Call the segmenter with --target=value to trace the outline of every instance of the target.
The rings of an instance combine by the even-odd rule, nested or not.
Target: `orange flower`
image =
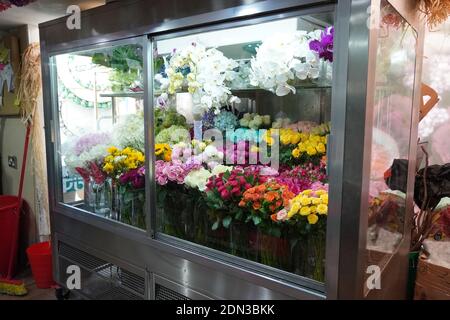
[[[263,185],[260,185],[256,187],[256,192],[264,192],[266,191],[266,187],[263,183]]]
[[[249,201],[253,201],[255,196],[256,195],[250,192],[245,192],[244,195],[244,200]]]
[[[273,214],[270,216],[272,221],[277,222],[278,222],[277,215],[277,213]]]
[[[278,208],[273,204],[269,206],[270,211],[273,212]]]
[[[278,193],[274,191],[271,191],[267,192],[264,196],[264,200],[269,201],[267,202],[272,202],[279,197]]]
[[[254,210],[258,210],[261,209],[261,203],[259,202],[254,202],[253,204],[253,208]]]
[[[269,186],[270,189],[274,190],[278,190],[282,187],[278,184],[276,183],[271,183]]]
[[[170,149],[169,152],[168,150],[165,154],[164,152],[164,161],[168,162],[172,161],[171,160],[172,153]]]
[[[243,200],[241,200],[239,204],[240,207],[245,207],[247,203]]]

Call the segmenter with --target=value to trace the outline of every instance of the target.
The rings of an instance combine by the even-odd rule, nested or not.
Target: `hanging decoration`
[[[445,22],[450,15],[450,0],[418,0],[417,2],[420,11],[426,15],[427,22],[430,28],[434,27]]]
[[[13,92],[14,88],[14,71],[12,66],[10,62],[10,50],[2,45],[4,44],[2,42],[0,45],[0,89],[0,108],[3,104],[3,92],[2,88],[3,88],[5,81],[6,83],[6,87],[8,92]]]
[[[19,7],[22,7],[29,4],[30,3],[36,1],[34,0],[0,0],[0,12],[3,11],[4,11],[12,7],[12,5]]]

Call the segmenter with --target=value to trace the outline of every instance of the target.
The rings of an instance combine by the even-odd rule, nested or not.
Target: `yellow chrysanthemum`
[[[328,206],[324,204],[319,204],[321,205],[317,206],[317,213],[321,214],[319,215],[324,215],[328,214]]]
[[[145,156],[141,153],[140,152],[137,156],[136,160],[142,163],[145,162]]]
[[[104,162],[107,162],[112,163],[114,160],[114,156],[110,155],[109,155],[104,158]]]
[[[109,163],[106,163],[103,168],[104,171],[108,173],[112,173],[114,171],[114,167],[113,164]]]
[[[307,153],[309,156],[313,156],[317,154],[317,152],[316,148],[312,146],[308,146],[307,149]]]
[[[321,202],[326,205],[328,205],[328,194],[323,194],[325,195],[321,195],[320,198]]]
[[[108,151],[109,154],[113,154],[117,152],[118,150],[116,147],[112,146],[113,147],[109,147],[107,151]]]
[[[307,216],[311,214],[311,210],[310,207],[306,206],[307,207],[302,207],[300,210],[300,215],[303,216]]]
[[[298,146],[298,149],[300,153],[302,153],[306,152],[306,147],[304,143],[300,143]]]
[[[317,146],[317,150],[319,153],[323,153],[322,154],[326,152],[326,148],[324,144],[323,143],[319,143]]]
[[[303,197],[300,201],[301,205],[303,206],[307,206],[311,204],[311,198],[305,197]]]
[[[283,145],[285,145],[285,146],[290,144],[291,143],[291,139],[290,135],[281,135],[280,140]]]
[[[300,204],[296,202],[294,202],[291,208],[291,211],[295,212],[293,213],[295,214],[299,212],[300,208]]]
[[[288,219],[291,219],[295,214],[296,216],[297,212],[295,212],[291,209],[290,211],[289,209],[288,215]]]
[[[123,155],[129,155],[133,153],[133,149],[132,149],[129,147],[128,147],[122,150],[122,152]]]
[[[292,152],[292,156],[295,158],[299,158],[300,156],[300,150],[297,148],[295,148]]]
[[[310,216],[309,214],[307,218],[309,223],[309,224],[313,225],[317,223],[319,219],[317,215],[315,214],[310,214]]]
[[[293,144],[297,144],[299,143],[301,139],[301,135],[298,133],[294,133],[294,134],[290,136],[290,143]]]
[[[327,191],[323,190],[318,190],[314,192],[316,193],[315,194],[320,197],[320,196],[328,194],[327,193]]]
[[[311,202],[313,205],[317,205],[321,204],[321,199],[319,198],[313,198],[312,197]]]

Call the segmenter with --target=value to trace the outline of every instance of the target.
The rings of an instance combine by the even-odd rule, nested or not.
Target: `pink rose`
[[[230,198],[230,196],[231,196],[229,191],[225,189],[225,191],[224,189],[221,193],[221,197],[226,200]]]
[[[284,209],[280,211],[277,214],[277,220],[280,221],[286,221],[288,218],[288,213],[286,209]]]

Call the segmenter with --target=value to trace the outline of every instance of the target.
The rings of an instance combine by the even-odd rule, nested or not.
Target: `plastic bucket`
[[[0,196],[0,277],[13,276],[15,269],[15,265],[17,253],[18,230],[20,215],[19,208],[20,206],[18,197],[14,196]],[[9,266],[13,258],[11,274],[8,276]]]
[[[41,242],[33,245],[26,249],[27,255],[30,263],[33,276],[35,281],[36,287],[43,289],[52,287],[55,283],[53,279],[52,260],[52,256],[50,242]]]

